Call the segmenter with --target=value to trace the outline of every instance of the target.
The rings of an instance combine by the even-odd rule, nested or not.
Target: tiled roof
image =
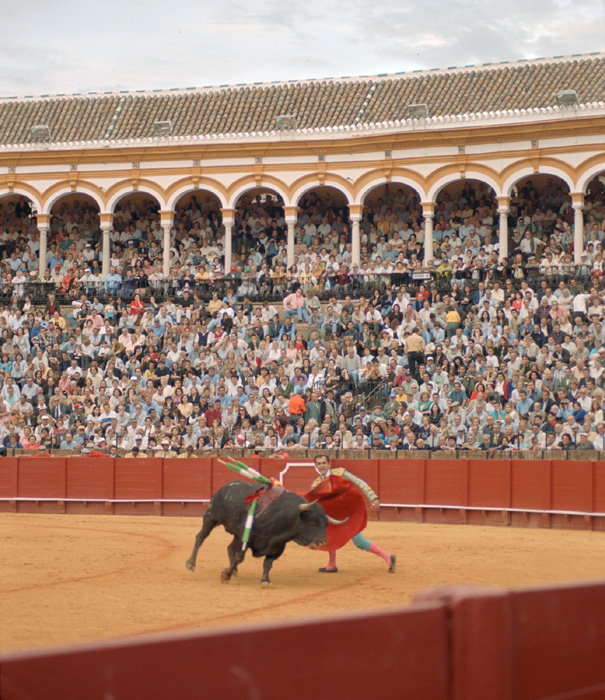
[[[102,139],[107,131],[120,101],[120,96],[106,96],[98,98],[89,97],[53,98],[29,98],[17,101],[4,100],[0,101],[0,143],[19,143],[36,142],[49,139],[31,137],[31,127],[38,125],[45,125],[49,127],[52,141],[81,141]]]
[[[520,63],[485,69],[477,68],[453,73],[445,72],[435,75],[425,74],[416,78],[399,79],[395,77],[379,82],[363,117],[366,122],[378,122],[401,119],[402,106],[419,103],[426,104],[429,116],[439,116],[496,111],[547,107],[556,105],[556,95],[559,91],[572,89],[577,92],[579,104],[605,100],[605,56],[597,59],[573,60],[561,62]]]
[[[98,95],[12,98],[0,99],[0,145],[25,145],[47,141],[64,143],[154,138],[154,122],[171,121],[173,137],[270,132],[276,128],[276,116],[288,114],[295,117],[297,129],[344,128],[407,119],[409,104],[426,104],[429,117],[438,118],[469,114],[556,107],[556,93],[562,90],[575,89],[580,105],[605,101],[605,53],[591,55],[414,72],[381,76],[179,90]],[[51,135],[32,136],[30,128],[35,125],[47,125]]]

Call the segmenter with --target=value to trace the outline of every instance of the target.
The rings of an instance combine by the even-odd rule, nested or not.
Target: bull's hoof
[[[271,581],[269,580],[261,580],[261,584],[260,582],[261,587],[268,587],[272,585]]]
[[[227,570],[222,571],[220,575],[220,579],[221,583],[228,583],[231,577],[232,573],[230,569],[225,569]]]
[[[194,563],[190,560],[189,559],[186,563],[186,569],[193,572],[194,570],[195,572],[195,563]]]

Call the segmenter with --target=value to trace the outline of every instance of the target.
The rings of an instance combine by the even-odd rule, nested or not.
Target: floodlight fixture
[[[30,134],[33,139],[43,140],[50,141],[50,127],[47,125],[37,124],[39,125],[33,125],[30,129]]]
[[[579,104],[578,96],[575,90],[562,90],[556,93],[556,101],[559,106],[564,107],[573,107]]]
[[[153,127],[154,135],[159,137],[164,136],[170,136],[173,130],[173,126],[171,121],[157,121],[153,123]]]
[[[428,109],[427,104],[423,103],[419,103],[417,104],[412,104],[408,105],[408,113],[409,117],[416,119],[428,119]]]
[[[296,118],[294,115],[286,114],[284,115],[278,115],[276,118],[276,128],[279,130],[296,130]]]

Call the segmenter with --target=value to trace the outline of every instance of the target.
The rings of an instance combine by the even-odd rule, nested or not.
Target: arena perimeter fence
[[[323,698],[346,700],[353,698],[427,700],[601,700],[605,695],[605,582],[511,591],[461,587],[428,590],[417,593],[410,607],[307,621],[276,623],[238,629],[200,632],[104,643],[77,648],[18,653],[1,657],[0,694],[3,700],[109,698],[125,700],[178,698],[184,700],[258,697],[267,700]]]
[[[333,466],[347,468],[366,481],[377,493],[382,506],[378,517],[382,520],[461,524],[482,524],[605,530],[605,463],[602,452],[569,453],[570,459],[560,453],[542,453],[542,459],[519,459],[517,454],[487,458],[484,454],[463,456],[394,458],[390,453],[376,453],[370,458],[352,453],[331,460]],[[41,513],[202,516],[213,493],[224,484],[239,477],[221,464],[218,457],[198,457],[187,459],[90,457],[86,456],[52,457],[17,456],[0,459],[0,512]],[[278,478],[290,490],[306,493],[316,475],[311,455],[277,459],[244,455],[243,460],[266,476]]]

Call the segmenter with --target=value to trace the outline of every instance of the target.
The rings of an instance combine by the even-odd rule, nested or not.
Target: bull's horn
[[[327,516],[327,520],[329,524],[334,525],[341,525],[347,522],[349,518],[348,517],[344,519],[340,520],[337,520],[328,515]]]
[[[310,509],[319,499],[315,499],[314,501],[300,504],[299,507],[301,511],[306,511]]]

